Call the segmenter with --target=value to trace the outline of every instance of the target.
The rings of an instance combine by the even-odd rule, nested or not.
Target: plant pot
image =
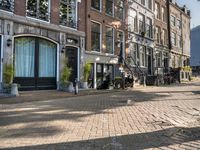
[[[72,82],[66,83],[60,82],[59,85],[59,90],[72,93],[73,92],[74,92],[73,82],[72,84]]]
[[[19,96],[18,89],[18,85],[14,83],[12,84],[11,85],[11,95],[15,96]]]
[[[88,82],[82,82],[82,88],[84,89],[88,89]]]

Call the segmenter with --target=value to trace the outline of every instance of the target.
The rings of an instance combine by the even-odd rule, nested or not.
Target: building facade
[[[160,76],[161,78],[160,82],[163,82],[163,76],[168,73],[169,69],[169,57],[170,53],[169,48],[169,44],[168,25],[168,10],[167,1],[163,0],[155,0],[154,8],[155,16],[154,28],[155,50],[155,65],[154,72],[155,70],[155,75]]]
[[[79,0],[62,0],[58,1],[50,0],[2,0],[0,6],[0,28],[1,50],[1,71],[0,78],[2,83],[3,79],[3,72],[2,68],[10,63],[14,68],[14,73],[13,82],[20,84],[20,88],[24,90],[47,89],[56,89],[59,81],[63,66],[67,63],[72,69],[72,73],[70,79],[72,81],[76,78],[80,79],[83,62],[82,58],[84,54],[85,31],[84,33],[85,20],[80,20],[85,17],[84,4]],[[68,63],[63,61],[68,58]]]
[[[191,31],[191,56],[190,65],[192,66],[192,70],[194,75],[200,75],[200,26],[198,26],[194,28]]]
[[[146,74],[150,76],[154,75],[154,48],[153,29],[154,19],[153,4],[154,4],[152,0],[142,1],[144,0],[132,1],[130,0],[129,3],[127,19],[128,18],[127,24],[128,22],[128,44],[129,42],[127,54],[131,57],[130,63],[134,73],[135,79],[136,82],[140,82],[141,78],[141,74]]]
[[[117,67],[118,62],[118,58],[120,54],[125,55],[126,43],[125,45],[126,37],[126,28],[125,24],[126,10],[126,1],[118,0],[89,0],[85,1],[86,11],[85,22],[86,20],[85,32],[87,36],[86,37],[85,63],[92,63],[92,69],[91,74],[89,80],[89,87],[96,88],[102,88],[104,81],[109,77],[111,81],[114,79]]]
[[[177,68],[190,65],[189,64],[190,52],[190,12],[185,6],[183,7],[178,6],[175,0],[170,0],[169,5],[170,18],[169,27],[170,34],[169,35],[171,38],[170,42],[171,56],[170,67],[175,68]]]

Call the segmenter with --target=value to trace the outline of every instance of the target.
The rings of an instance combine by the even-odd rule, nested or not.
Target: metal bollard
[[[78,81],[76,77],[74,84],[74,94],[77,95],[78,93]]]

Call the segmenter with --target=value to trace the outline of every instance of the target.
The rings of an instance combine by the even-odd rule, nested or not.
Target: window
[[[181,37],[179,34],[177,37],[178,42],[177,45],[180,49],[182,47],[181,44],[182,46]]]
[[[124,2],[120,0],[116,0],[116,1],[115,5],[116,3],[115,8],[115,15],[118,19],[123,20],[124,15],[124,11],[123,6],[124,8]]]
[[[47,21],[49,21],[49,0],[28,0],[27,3],[27,16],[42,20]]]
[[[0,9],[7,11],[13,12],[14,8],[14,0],[0,0]]]
[[[147,18],[146,21],[146,33],[147,37],[152,38],[152,20],[149,18]]]
[[[174,16],[171,15],[170,17],[170,21],[172,26],[175,26],[176,24],[175,20],[176,20]]]
[[[157,68],[158,67],[162,67],[161,63],[162,65],[162,54],[163,53],[160,52],[156,53]]]
[[[160,19],[160,8],[159,4],[155,2],[155,15],[156,19]]]
[[[147,5],[148,9],[152,10],[152,0],[147,0]]]
[[[180,30],[181,28],[181,22],[178,18],[177,20],[177,26]]]
[[[145,0],[141,0],[141,4],[144,5],[145,5]]]
[[[166,8],[164,7],[161,8],[162,20],[163,22],[167,22],[167,15]]]
[[[164,28],[162,31],[162,43],[163,45],[167,45],[167,32]]]
[[[129,17],[128,21],[129,31],[134,32],[134,31],[137,32],[137,15],[136,11],[130,8],[129,11],[129,15],[128,19]]]
[[[145,61],[146,63],[145,58],[146,60],[145,53],[145,46],[140,46],[140,58],[141,62],[140,60],[141,64],[139,65],[144,66],[145,66]]]
[[[76,6],[77,8],[76,4],[77,6],[76,0],[61,0],[60,3],[60,24],[68,27],[75,28],[77,27],[76,20]]]
[[[140,33],[145,32],[145,16],[143,14],[139,14],[138,18],[139,20],[139,31]]]
[[[171,35],[171,42],[172,46],[176,46],[176,35],[173,31]]]
[[[91,0],[91,6],[95,9],[99,10],[100,12],[101,6],[101,0]]]
[[[100,24],[92,22],[91,25],[91,47],[92,51],[95,51],[100,52],[101,37],[101,35]]]
[[[113,8],[114,6],[113,7],[113,3],[114,5],[113,0],[106,0],[106,14],[107,14],[111,16],[113,16]]]
[[[124,41],[124,33],[120,31],[117,31],[116,34],[117,42],[119,42],[119,45],[118,45],[120,56],[121,54],[124,58],[124,44],[125,46]],[[122,62],[122,60],[119,60],[119,62]]]
[[[114,41],[113,36],[113,28],[109,27],[106,27],[106,53],[108,53],[113,54],[113,50],[114,46],[113,48],[114,44],[112,43],[114,43],[113,39]]]
[[[157,44],[160,44],[160,27],[156,27],[155,30],[156,28],[155,34],[155,38],[157,42]]]
[[[135,65],[139,65],[139,59],[137,57],[138,45],[135,43],[130,43],[130,50],[132,59],[131,60],[131,64]]]

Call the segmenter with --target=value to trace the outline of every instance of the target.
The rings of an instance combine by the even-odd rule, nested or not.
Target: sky
[[[191,28],[193,28],[199,25],[200,25],[200,0],[177,0],[178,4],[182,5],[180,6],[186,5],[188,9],[189,8],[191,11],[191,18],[192,16],[191,24]]]

